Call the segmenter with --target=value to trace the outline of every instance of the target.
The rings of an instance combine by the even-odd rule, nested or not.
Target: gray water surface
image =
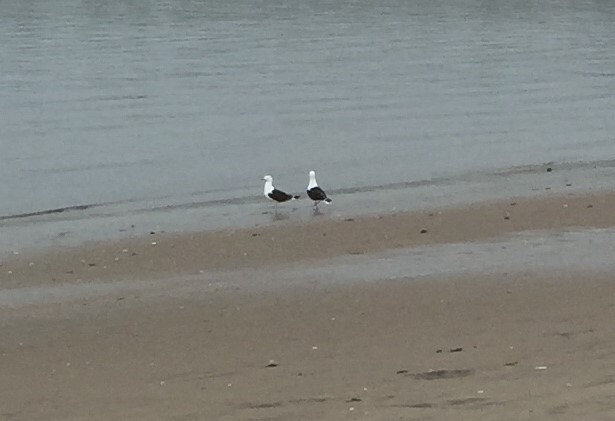
[[[212,220],[223,221],[230,215],[250,214],[261,196],[263,174],[270,173],[280,189],[302,193],[307,183],[307,172],[314,168],[323,187],[343,195],[348,208],[365,203],[362,188],[380,191],[407,183],[457,179],[458,175],[549,162],[588,162],[615,158],[615,2],[608,0],[547,0],[523,2],[500,0],[371,1],[271,0],[188,1],[2,0],[0,14],[0,216],[5,217],[84,205],[80,218],[93,217],[85,206],[104,204],[106,215],[124,215],[132,209],[171,207],[190,209],[204,203],[217,203]],[[382,194],[373,208],[405,207],[397,195]],[[23,232],[0,220],[5,243],[22,238]],[[35,216],[21,225],[38,224]]]

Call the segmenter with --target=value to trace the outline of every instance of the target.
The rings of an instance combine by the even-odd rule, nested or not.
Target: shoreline
[[[72,248],[49,248],[43,252],[25,253],[10,257],[2,262],[0,277],[0,289],[71,283],[81,283],[97,280],[129,280],[160,279],[180,276],[197,275],[206,271],[242,268],[256,268],[290,263],[314,261],[347,255],[367,255],[388,250],[429,245],[487,240],[525,231],[546,230],[559,230],[569,228],[605,228],[615,226],[615,191],[591,191],[571,193],[565,195],[523,198],[481,202],[466,206],[420,211],[391,213],[374,216],[339,218],[316,218],[309,222],[291,223],[234,230],[212,231],[197,233],[166,233],[115,241],[95,242]]]
[[[0,259],[9,256],[13,251],[28,252],[34,249],[43,250],[50,247],[65,247],[78,246],[94,241],[119,241],[134,237],[147,236],[151,232],[192,232],[230,230],[272,225],[308,223],[314,219],[309,200],[284,207],[283,216],[286,220],[275,220],[269,205],[260,194],[261,185],[245,190],[245,195],[213,202],[201,197],[183,198],[160,198],[147,201],[108,203],[78,211],[44,215],[22,219],[8,219],[0,221]],[[349,187],[327,186],[330,193],[335,199],[335,205],[326,208],[326,218],[345,218],[401,212],[419,212],[425,210],[467,206],[475,203],[502,200],[512,197],[536,197],[612,189],[615,170],[612,159],[603,161],[541,164],[453,174],[435,174],[429,179],[393,183],[377,186]]]

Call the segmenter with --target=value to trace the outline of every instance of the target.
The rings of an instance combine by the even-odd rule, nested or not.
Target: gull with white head
[[[307,193],[310,199],[314,200],[314,208],[316,208],[320,202],[324,202],[329,205],[332,201],[327,195],[323,189],[317,184],[316,180],[315,171],[309,171],[309,183],[307,187]]]
[[[276,189],[273,185],[273,179],[271,175],[266,175],[262,178],[265,182],[264,189],[264,196],[276,203],[276,212],[277,210],[277,204],[293,200],[299,199],[301,197],[297,195],[291,195],[283,191]]]

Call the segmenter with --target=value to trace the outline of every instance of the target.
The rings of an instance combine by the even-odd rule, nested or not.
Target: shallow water
[[[456,176],[372,186],[333,190],[335,200],[332,205],[321,204],[317,214],[308,200],[301,200],[281,205],[278,212],[258,194],[239,198],[182,203],[171,198],[152,200],[146,205],[137,201],[94,206],[60,212],[46,212],[28,217],[1,217],[0,257],[21,250],[41,249],[50,246],[75,246],[91,240],[114,240],[163,232],[189,232],[220,229],[231,230],[273,224],[295,224],[323,218],[340,219],[358,215],[392,213],[403,211],[459,206],[478,201],[569,194],[589,191],[612,190],[615,177],[615,160],[584,163],[557,164],[516,167],[494,171],[461,173]]]
[[[615,158],[615,2],[605,0],[520,2],[471,0],[404,1],[269,1],[115,1],[67,0],[26,2],[11,0],[3,1],[0,26],[2,74],[0,84],[0,241],[14,248],[45,244],[67,232],[77,238],[103,237],[109,223],[121,230],[190,229],[269,222],[258,215],[270,208],[261,195],[263,174],[272,173],[278,187],[297,193],[305,190],[308,170],[315,169],[322,186],[337,196],[338,212],[353,209],[384,210],[409,207],[418,196],[400,194],[400,190],[453,184],[458,191],[468,184],[454,181],[472,174],[547,162],[589,162]],[[49,218],[26,217],[17,222],[6,217],[77,206],[83,207],[51,217],[54,227],[48,228]],[[423,197],[441,194],[432,188]],[[86,227],[72,221],[90,221]]]

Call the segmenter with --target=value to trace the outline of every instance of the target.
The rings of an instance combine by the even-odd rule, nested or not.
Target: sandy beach
[[[277,1],[74,1],[7,1],[1,1],[0,158],[0,421],[394,421],[615,421],[615,1]],[[332,202],[316,211],[308,192],[316,180]],[[298,200],[271,201],[266,175],[272,176],[272,186]]]
[[[361,256],[365,260],[382,251],[452,243],[469,244],[492,239],[505,239],[525,231],[606,228],[615,227],[615,192],[589,192],[481,203],[463,207],[339,219],[322,217],[305,224],[284,223],[251,229],[193,234],[158,234],[116,242],[92,243],[76,249],[55,249],[16,255],[2,262],[0,297],[25,293],[33,300],[0,306],[0,420],[293,420],[401,420],[611,420],[615,414],[615,329],[615,287],[612,272],[593,270],[539,270],[521,265],[514,271],[463,272],[413,278],[380,279],[351,283],[308,283],[285,289],[283,284],[251,289],[251,269],[262,274],[284,263],[289,269],[321,264],[336,256]],[[233,283],[215,282],[216,274],[231,273],[239,268],[244,275]],[[34,299],[45,288],[60,291],[52,301]],[[61,293],[75,288],[86,291],[77,297]]]

